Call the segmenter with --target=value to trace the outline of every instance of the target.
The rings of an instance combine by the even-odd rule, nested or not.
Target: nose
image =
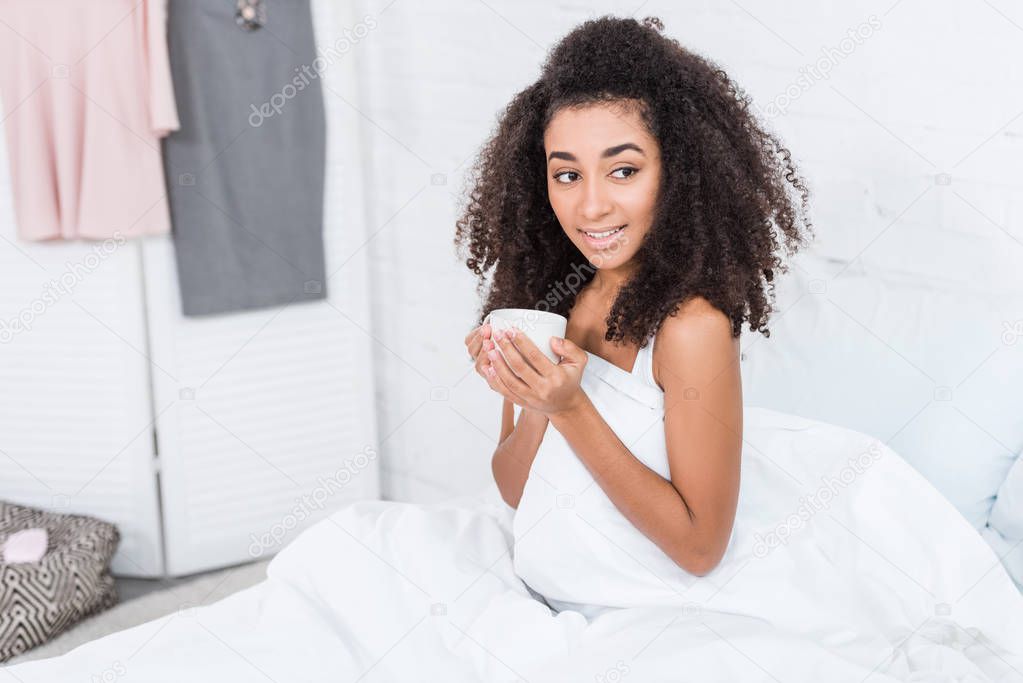
[[[580,211],[582,216],[587,222],[590,227],[612,212],[613,204],[604,183],[599,180],[593,181],[584,180],[583,184]]]

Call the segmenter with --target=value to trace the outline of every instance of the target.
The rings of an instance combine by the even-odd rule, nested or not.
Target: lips
[[[627,227],[627,223],[623,225],[591,231],[579,231],[583,236],[585,241],[590,245],[598,249],[607,247],[617,240]],[[602,237],[594,237],[593,234],[600,234],[605,235]]]

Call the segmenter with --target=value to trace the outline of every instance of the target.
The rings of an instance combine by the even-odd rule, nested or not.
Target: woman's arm
[[[492,460],[492,471],[502,497],[509,506],[517,508],[531,467],[550,420],[545,415],[522,407],[517,424],[511,427],[514,417],[514,405],[509,399],[504,399],[502,419],[501,442],[495,451]]]
[[[503,402],[499,444],[492,457],[492,472],[502,497],[508,505],[517,509],[531,467],[549,422],[545,413],[525,408],[521,409],[517,425],[514,419],[514,403],[506,395]],[[490,369],[491,365],[487,351],[495,349],[489,324],[485,323],[466,334],[465,341],[469,355],[474,359],[476,372],[486,379],[485,369]],[[491,379],[487,383],[494,387]]]
[[[514,421],[514,403],[506,398],[503,400],[502,417],[502,421],[501,425],[499,443],[504,442],[512,432],[515,426]]]
[[[665,479],[638,460],[615,435],[588,398],[572,409],[550,415],[550,421],[563,435],[617,509],[682,568],[695,575],[707,574],[720,562],[730,537],[738,500],[742,431],[742,402],[737,340],[731,337],[731,323],[724,314],[699,299],[662,323],[654,355],[665,395],[665,431],[671,480]]]

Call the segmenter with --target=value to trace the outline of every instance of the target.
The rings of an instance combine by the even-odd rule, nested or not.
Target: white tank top
[[[634,363],[631,374],[645,382],[650,386],[659,391],[661,390],[657,383],[653,373],[653,352],[656,339],[656,335],[651,335],[646,346],[640,348]]]
[[[843,658],[870,666],[920,630],[922,621],[939,630],[912,643],[913,671],[966,660],[974,642],[984,642],[987,652],[997,652],[991,643],[1021,643],[1023,601],[1006,571],[990,573],[1000,563],[989,547],[952,505],[926,479],[876,437],[766,408],[743,406],[742,476],[735,521],[722,562],[702,578],[684,571],[618,511],[559,432],[548,425],[512,521],[514,571],[556,611],[575,610],[590,620],[617,608],[669,608],[675,619],[746,618],[742,633],[790,634],[829,649],[841,643]],[[664,394],[653,381],[650,363],[654,345],[647,344],[630,373],[591,353],[580,381],[590,400],[630,453],[666,479],[670,478],[664,430]],[[953,624],[951,615],[935,617],[935,603],[975,600],[954,607],[964,624]],[[984,627],[983,641],[959,638],[965,624]],[[894,658],[898,674],[908,674],[909,649]],[[989,590],[969,590],[983,574]]]
[[[548,426],[531,468],[512,524],[515,541],[513,557],[516,573],[531,588],[543,595],[555,610],[573,609],[592,617],[606,608],[665,603],[666,582],[673,584],[670,591],[681,595],[697,577],[681,570],[665,553],[621,514],[557,430]],[[639,351],[631,373],[590,352],[581,383],[591,401],[631,453],[663,478],[670,479],[663,420],[664,396],[654,379],[652,369],[653,339]]]

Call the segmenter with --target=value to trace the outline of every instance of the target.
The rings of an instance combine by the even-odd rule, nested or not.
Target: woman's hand
[[[563,358],[556,366],[541,352],[527,336],[514,328],[492,334],[493,338],[484,341],[484,355],[489,357],[489,363],[485,365],[477,364],[491,388],[521,407],[539,412],[549,417],[572,409],[581,404],[586,397],[580,386],[582,374],[588,359],[586,352],[567,339],[552,338],[552,350]],[[504,356],[494,347],[495,343],[504,351]]]
[[[486,322],[469,332],[465,338],[465,343],[469,354],[474,363],[474,370],[490,384],[489,375],[487,371],[491,366],[491,360],[486,350],[495,348],[492,338],[492,329],[490,324]],[[491,383],[491,389],[495,387]]]
[[[491,338],[491,328],[489,323],[484,323],[469,332],[464,339],[471,360],[477,361],[476,370],[482,374],[478,358],[480,353],[483,348],[483,343]]]

